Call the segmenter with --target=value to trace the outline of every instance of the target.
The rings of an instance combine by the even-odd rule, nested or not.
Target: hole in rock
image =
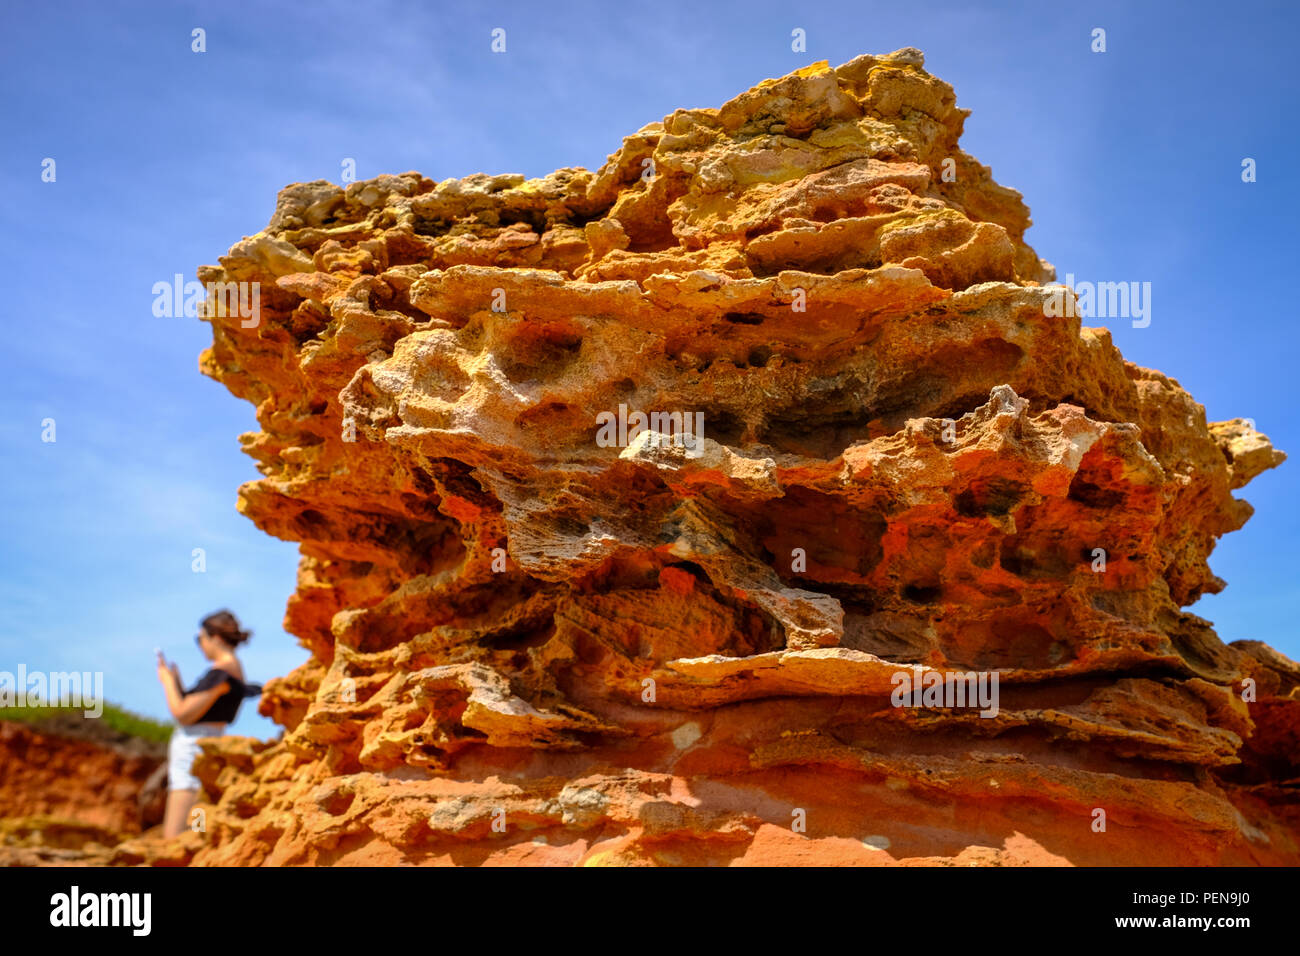
[[[507,344],[505,354],[497,357],[503,372],[511,381],[545,381],[556,377],[579,355],[583,340],[582,329],[575,323],[566,321],[541,323],[522,322]]]
[[[524,650],[544,645],[555,633],[554,622],[548,622],[546,626],[539,628],[531,623],[507,629],[483,639],[480,644],[502,650]]]
[[[825,590],[834,583],[854,584],[874,570],[882,556],[881,540],[888,524],[882,515],[869,512],[856,512],[840,498],[794,484],[783,497],[746,509],[748,524],[757,529],[765,560],[788,586]],[[806,571],[797,572],[792,568],[795,548],[802,548],[807,561]],[[734,512],[742,508],[737,504],[727,504],[726,509]],[[835,529],[828,535],[824,529]]]
[[[356,800],[356,792],[344,790],[338,790],[330,794],[321,805],[321,809],[333,817],[341,816],[352,805],[352,801]]]
[[[1085,480],[1082,475],[1076,474],[1071,483],[1068,493],[1068,498],[1091,508],[1110,509],[1121,506],[1125,502],[1126,496],[1122,491],[1110,488],[1105,488]]]
[[[300,539],[314,539],[326,536],[329,528],[329,523],[323,514],[313,509],[306,509],[292,520],[293,535]]]
[[[721,444],[732,446],[739,446],[745,431],[745,423],[736,416],[726,411],[703,409],[704,417],[704,437]]]
[[[901,596],[906,600],[913,603],[923,605],[936,603],[942,593],[942,587],[935,585],[907,584],[901,590]]]
[[[964,517],[1005,516],[1015,507],[1027,490],[1023,484],[1005,479],[975,479],[969,487],[954,498],[954,507],[958,514]]]
[[[932,648],[933,640],[929,631],[929,619],[917,615],[878,611],[865,601],[853,602],[840,599],[845,609],[843,647],[873,654],[890,661],[901,663],[910,663],[922,660]]]
[[[852,443],[869,438],[868,423],[873,415],[840,387],[815,406],[805,409],[789,409],[769,415],[760,435],[760,441],[780,452],[825,460],[833,459]]]
[[[760,313],[740,313],[728,313],[723,316],[724,320],[730,323],[748,325],[758,325],[765,321],[765,316]]]
[[[1071,573],[1079,569],[1078,562],[1074,560],[1069,550],[1058,542],[1047,539],[1036,541],[1026,536],[1018,536],[1004,540],[1001,546],[1000,563],[1002,568],[1011,574],[1028,579],[1067,579]],[[1089,552],[1088,562],[1092,560]]]
[[[1000,339],[987,339],[972,346],[956,345],[936,350],[928,355],[928,366],[909,372],[896,382],[881,382],[872,405],[872,417],[881,419],[890,431],[901,427],[908,418],[927,416],[956,418],[988,402],[989,391],[996,385],[1017,380],[1015,372],[1025,354],[1020,347]]]
[[[1011,618],[989,621],[972,621],[965,624],[956,624],[957,634],[950,639],[953,645],[951,656],[953,660],[979,669],[1008,668],[1050,669],[1064,663],[1060,647],[1054,636],[1043,626],[1030,620]]]

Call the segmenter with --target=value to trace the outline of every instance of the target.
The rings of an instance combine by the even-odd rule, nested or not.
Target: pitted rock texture
[[[1213,424],[1172,378],[1124,362],[1106,331],[1045,314],[1054,272],[1024,243],[1028,208],[957,144],[966,113],[913,49],[771,79],[716,109],[683,109],[632,134],[600,170],[562,169],[542,179],[480,175],[437,183],[412,172],[339,187],[321,181],[285,188],[268,227],[199,273],[204,282],[260,282],[260,323],[217,316],[201,369],[256,406],[261,430],[241,440],[265,477],[241,488],[238,507],[268,533],[302,543],[299,579],[285,622],[312,655],[299,670],[266,686],[261,709],[287,728],[282,740],[209,742],[197,769],[214,803],[208,832],[183,844],[194,864],[243,864],[1300,863],[1296,802],[1300,667],[1260,643],[1225,644],[1184,606],[1224,586],[1206,564],[1216,540],[1252,513],[1230,493],[1284,457],[1243,421]],[[896,674],[998,673],[997,715],[968,707],[894,707]],[[692,443],[666,424],[614,446],[598,440],[602,414],[703,415],[703,439]]]

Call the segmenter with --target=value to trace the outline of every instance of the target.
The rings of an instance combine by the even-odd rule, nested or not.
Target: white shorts
[[[174,730],[169,742],[168,751],[168,790],[200,790],[202,785],[191,773],[193,761],[200,753],[199,742],[201,738],[225,735],[226,725],[221,723],[202,723],[185,726],[179,724]]]

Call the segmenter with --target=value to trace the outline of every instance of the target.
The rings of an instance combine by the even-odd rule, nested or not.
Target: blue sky
[[[243,659],[253,680],[288,672],[306,656],[279,626],[296,577],[297,545],[268,538],[234,510],[237,485],[257,476],[236,435],[256,428],[252,408],[196,371],[210,328],[195,319],[154,318],[152,285],[210,262],[268,222],[278,189],[291,182],[340,178],[342,160],[355,158],[358,178],[416,169],[437,180],[482,171],[540,176],[560,166],[598,167],[624,136],[680,107],[716,106],[757,82],[812,63],[914,46],[926,51],[927,69],[956,86],[959,104],[972,110],[962,145],[1026,198],[1036,220],[1027,239],[1064,277],[1152,282],[1151,327],[1104,319],[1128,359],[1176,377],[1218,420],[1247,415],[1282,449],[1300,455],[1294,392],[1297,333],[1284,285],[1295,270],[1297,14],[1285,4],[814,2],[801,3],[493,3],[43,3],[12,9],[0,34],[4,186],[0,251],[12,280],[0,301],[4,333],[0,430],[0,669],[103,670],[107,696],[143,713],[166,716],[152,666],[152,647],[162,646],[190,681],[203,669],[192,639],[199,616],[226,605],[256,631]],[[1243,494],[1258,510],[1246,528],[1223,539],[1210,564],[1230,587],[1194,606],[1226,639],[1259,638],[1300,659],[1295,613],[1300,554],[1295,460],[1255,480]],[[247,706],[235,729],[267,737],[278,729]],[[1241,183],[1242,158],[1257,160],[1258,182]],[[490,52],[492,28],[506,29],[507,53]],[[207,573],[190,571],[194,547],[207,550]],[[790,51],[792,29],[807,31],[807,53]],[[193,28],[206,30],[206,53],[190,52]],[[1091,52],[1091,31],[1106,29],[1107,52]],[[39,440],[45,417],[56,419],[57,442]],[[43,158],[56,159],[57,181],[41,182]]]

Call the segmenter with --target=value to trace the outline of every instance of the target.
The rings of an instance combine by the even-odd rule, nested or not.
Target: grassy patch
[[[134,713],[111,703],[104,703],[102,715],[98,719],[104,726],[121,733],[156,743],[167,743],[172,733],[172,726]],[[84,708],[78,707],[0,707],[0,719],[31,724],[39,724],[52,718],[63,716],[82,716]]]

